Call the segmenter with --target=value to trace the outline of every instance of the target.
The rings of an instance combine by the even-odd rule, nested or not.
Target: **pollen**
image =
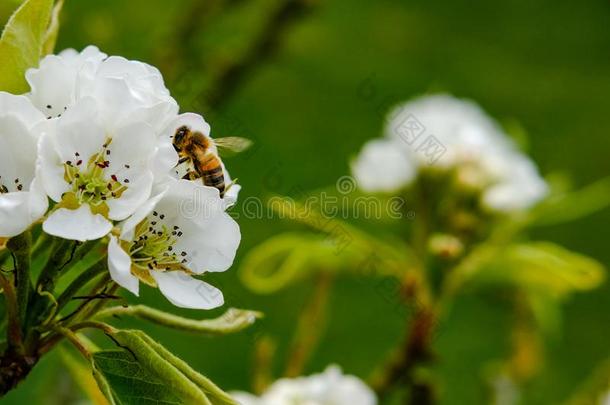
[[[108,140],[97,154],[91,157],[87,161],[83,159],[77,150],[74,154],[74,159],[68,160],[64,163],[64,178],[71,186],[72,190],[71,194],[79,204],[87,204],[98,211],[104,214],[108,210],[106,202],[111,199],[120,198],[122,194],[127,188],[128,178],[121,182],[119,182],[118,173],[108,173],[110,165],[108,145],[112,142]]]
[[[155,210],[151,217],[144,220],[136,227],[134,241],[129,249],[133,264],[138,268],[144,270],[166,271],[171,270],[180,270],[188,272],[188,269],[183,265],[189,261],[183,258],[188,255],[184,250],[179,253],[175,253],[175,246],[180,238],[175,231],[171,231],[166,224],[150,220],[159,215]]]

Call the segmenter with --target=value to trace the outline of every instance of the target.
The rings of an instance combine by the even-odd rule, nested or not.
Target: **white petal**
[[[115,236],[111,236],[108,248],[108,265],[111,278],[118,284],[137,296],[139,295],[139,280],[131,272],[131,258],[120,246]]]
[[[157,140],[152,127],[144,122],[137,122],[122,127],[116,130],[112,137],[112,141],[108,148],[110,152],[109,158],[110,164],[107,172],[117,174],[121,173],[120,178],[128,177],[130,173],[136,170],[148,169],[152,164],[152,159],[156,149],[156,142]],[[126,164],[131,169],[126,169]]]
[[[70,187],[68,183],[64,180],[64,168],[60,157],[56,150],[54,132],[54,128],[52,132],[45,132],[41,137],[38,144],[38,156],[37,172],[36,176],[41,180],[42,186],[50,198],[56,202],[61,201],[62,194],[68,191]]]
[[[387,139],[375,139],[365,144],[361,152],[352,165],[352,172],[360,188],[366,192],[389,192],[396,191],[408,185],[413,179],[416,173],[415,164],[412,157],[395,141]]]
[[[92,213],[88,205],[83,205],[76,210],[70,210],[61,208],[52,213],[43,224],[43,229],[46,233],[66,239],[82,241],[95,240],[107,235],[112,229],[112,223],[107,220],[101,215]]]
[[[39,69],[29,69],[26,73],[26,78],[31,88],[30,98],[37,108],[48,117],[57,117],[65,112],[65,109],[72,105],[74,98],[74,91],[77,74],[77,69],[67,66],[62,57],[54,55],[49,55],[41,60]]]
[[[135,229],[137,225],[149,215],[154,209],[157,204],[163,197],[167,191],[167,187],[166,187],[160,191],[148,200],[143,204],[135,211],[133,215],[123,222],[121,226],[121,233],[120,238],[124,240],[132,240]]]
[[[221,291],[207,283],[196,279],[182,272],[167,272],[151,271],[151,274],[156,281],[161,292],[170,302],[178,307],[196,309],[212,309],[223,305],[224,301]]]
[[[182,126],[186,126],[193,131],[201,132],[203,134],[209,137],[211,132],[211,128],[210,126],[201,115],[196,114],[192,113],[185,113],[178,116],[175,121],[170,124],[166,131],[169,136],[173,136],[177,129]]]
[[[75,153],[79,153],[79,157],[85,164],[93,156],[97,155],[101,150],[103,145],[106,141],[106,132],[99,122],[98,108],[96,101],[88,97],[80,100],[69,110],[64,114],[58,124],[57,132],[55,136],[55,148],[59,155],[62,162],[76,160]]]
[[[29,136],[29,132],[26,126],[17,116],[11,114],[9,115],[0,115],[0,184],[4,185],[11,191],[17,191],[17,183],[27,188],[35,175],[36,148],[36,141],[33,136]]]
[[[12,237],[17,235],[29,228],[32,223],[41,218],[46,210],[48,202],[45,195],[37,191],[31,192],[13,192],[4,194],[0,194],[0,237]]]
[[[241,238],[240,228],[236,221],[226,213],[222,212],[214,218],[209,220],[202,226],[189,226],[185,224],[181,227],[184,233],[183,237],[179,239],[175,247],[176,251],[186,251],[189,263],[187,265],[191,271],[199,274],[205,271],[218,272],[226,271],[233,263]]]
[[[239,404],[242,405],[256,405],[261,404],[261,402],[258,397],[255,396],[251,394],[244,392],[230,392],[231,397]]]
[[[19,96],[4,92],[0,92],[0,114],[4,115],[11,114],[17,116],[24,124],[27,128],[31,128],[37,123],[45,120],[45,116],[39,111],[35,107],[27,97],[23,96]]]
[[[131,178],[130,182],[126,191],[124,191],[120,198],[106,200],[106,202],[109,209],[109,218],[119,221],[124,220],[135,212],[150,196],[153,180],[153,175],[149,171],[136,178]]]
[[[225,271],[230,267],[234,259],[241,237],[239,226],[225,211],[225,206],[223,201],[220,197],[217,189],[185,180],[179,180],[169,183],[170,187],[164,197],[157,205],[156,209],[160,214],[164,214],[166,224],[179,226],[183,234],[178,240],[175,247],[176,251],[183,251],[187,252],[188,268],[198,274],[205,271]]]
[[[157,149],[154,160],[153,168],[153,172],[155,183],[163,182],[168,180],[168,177],[171,177],[172,169],[177,165],[179,158],[177,153],[173,146],[170,138],[166,137],[161,137],[157,142]]]

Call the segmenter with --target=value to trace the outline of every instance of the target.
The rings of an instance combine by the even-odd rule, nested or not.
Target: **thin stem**
[[[73,331],[67,328],[61,327],[56,327],[55,330],[56,332],[69,340],[83,355],[87,360],[91,360],[92,354]]]
[[[58,311],[60,311],[66,304],[70,302],[71,298],[82,288],[98,276],[105,273],[107,269],[107,262],[105,258],[103,258],[84,271],[64,290],[57,300],[58,304]]]
[[[31,258],[30,254],[31,250],[31,236],[30,232],[26,232],[7,241],[7,246],[14,256],[16,266],[14,279],[16,288],[16,299],[18,307],[18,317],[23,331],[25,321],[31,292],[33,288],[30,278],[30,274]]]
[[[61,271],[66,266],[73,255],[77,247],[79,242],[66,240],[65,239],[55,238],[49,258],[42,271],[38,279],[37,285],[40,291],[51,291],[54,289],[55,283]]]
[[[93,328],[98,329],[102,331],[107,334],[113,334],[117,332],[117,329],[106,323],[97,321],[84,321],[71,326],[70,329],[75,332],[82,329],[89,328]]]
[[[372,384],[380,399],[385,398],[395,386],[401,383],[410,388],[410,404],[425,405],[434,403],[435,391],[428,381],[419,379],[416,374],[417,368],[431,361],[433,357],[429,347],[434,333],[435,315],[427,309],[417,310],[410,325],[404,344],[390,360],[379,375],[375,378]]]
[[[286,368],[285,375],[288,377],[295,377],[300,375],[314,351],[325,328],[326,320],[326,309],[333,280],[332,275],[326,272],[322,272],[318,278],[316,287],[314,292],[306,307],[301,314],[295,334],[295,339],[290,352],[289,361]]]
[[[95,296],[101,291],[106,288],[107,285],[110,281],[110,277],[107,273],[95,286],[90,293],[91,299],[86,301],[81,304],[78,308],[68,315],[60,319],[59,322],[64,322],[72,318],[72,322],[77,321],[81,316],[88,308],[89,304],[93,301]]]
[[[291,0],[287,1],[280,1],[275,9],[270,14],[264,28],[251,42],[248,48],[241,57],[236,59],[232,64],[226,64],[209,74],[213,76],[212,84],[204,93],[204,104],[212,108],[218,109],[229,99],[242,83],[248,74],[276,52],[279,44],[279,40],[291,26],[294,22],[299,20],[312,6],[315,1],[307,0]]]
[[[7,334],[9,345],[16,348],[18,352],[23,352],[23,342],[19,319],[17,299],[13,285],[4,275],[0,274],[0,281],[5,297],[8,322]]]
[[[86,302],[77,310],[73,319],[72,324],[89,318],[100,311],[107,303],[109,301],[100,298],[97,302],[94,302],[97,294],[100,290],[104,291],[106,296],[111,296],[118,289],[118,285],[112,282],[110,288],[107,288],[108,283],[111,282],[110,277],[108,276],[103,278],[101,283],[98,285],[102,286],[96,290],[93,294],[93,298]]]

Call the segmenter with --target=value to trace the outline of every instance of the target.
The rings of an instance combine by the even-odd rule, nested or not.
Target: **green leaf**
[[[236,405],[235,400],[229,395],[221,389],[210,380],[193,369],[185,362],[171,353],[160,344],[141,331],[133,331],[160,355],[201,388],[211,400],[212,404],[227,405]]]
[[[610,206],[610,177],[598,181],[579,190],[570,192],[566,191],[556,192],[532,211],[532,224],[540,226],[554,225],[572,221],[582,218],[595,213]]]
[[[11,17],[5,27],[0,40],[0,86],[0,90],[18,94],[27,92],[29,88],[25,78],[25,73],[27,69],[37,66],[43,51],[43,46],[51,15],[53,0],[26,0]]]
[[[147,405],[170,404],[175,405],[184,403],[172,390],[168,388],[169,382],[162,380],[159,376],[142,366],[140,362],[129,352],[124,350],[113,350],[111,351],[101,351],[93,354],[94,375],[101,390],[112,404],[122,405],[137,404]]]
[[[136,331],[126,330],[118,330],[112,333],[112,337],[134,357],[129,364],[132,372],[134,366],[138,365],[142,370],[155,375],[163,382],[166,387],[172,387],[171,394],[182,400],[183,402],[197,404],[212,404],[204,393],[198,386],[163,357],[143,340]],[[110,380],[111,389],[115,390],[114,386]]]
[[[64,4],[64,0],[58,0],[53,9],[50,23],[44,37],[42,55],[53,54],[58,37],[60,25],[60,14]]]
[[[239,332],[251,326],[258,319],[262,318],[262,313],[253,311],[231,308],[218,318],[213,319],[195,320],[182,317],[167,313],[156,309],[141,305],[109,308],[98,313],[97,317],[100,318],[117,315],[126,315],[133,316],[168,327],[180,330],[211,335],[222,335]]]
[[[71,375],[73,380],[93,404],[98,405],[107,405],[108,403],[104,395],[101,391],[95,379],[87,362],[78,359],[67,350],[60,347],[59,350],[60,357],[67,370]]]
[[[500,284],[509,285],[551,293],[558,298],[575,291],[585,291],[595,288],[601,284],[605,277],[605,270],[603,265],[591,258],[575,253],[557,245],[546,242],[510,245],[492,257],[487,257],[488,261],[480,262],[478,270],[471,275],[471,283],[482,285],[491,284]]]
[[[130,404],[134,403],[143,404],[192,404],[237,405],[231,397],[208,379],[194,370],[185,362],[174,355],[143,332],[136,330],[112,330],[109,334],[117,344],[126,350],[116,351],[105,351],[94,353],[93,360],[94,374],[102,391],[114,404]]]

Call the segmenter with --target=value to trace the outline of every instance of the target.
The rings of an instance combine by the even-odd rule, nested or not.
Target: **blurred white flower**
[[[416,174],[416,168],[414,162],[405,156],[405,152],[402,147],[398,142],[392,139],[375,139],[366,143],[359,155],[352,164],[352,172],[357,181],[360,188],[366,192],[389,192],[396,191],[412,181]]]
[[[45,117],[36,109],[26,97],[13,95],[0,91],[0,237],[11,237],[17,235],[25,230],[34,222],[43,216],[48,206],[48,200],[35,174],[36,170],[37,145],[40,125],[45,122]]]
[[[43,224],[44,231],[55,236],[83,241],[104,237],[112,229],[112,222],[126,219],[149,198],[154,179],[152,167],[157,153],[157,138],[152,127],[146,122],[138,119],[124,120],[120,126],[113,130],[106,127],[100,117],[100,105],[94,98],[79,99],[60,119],[48,123],[47,128],[40,141],[38,174],[49,197],[58,204]]]
[[[275,382],[260,398],[250,394],[238,392],[232,394],[236,401],[242,405],[373,405],[377,404],[377,400],[372,390],[356,377],[342,374],[341,369],[335,366],[329,366],[325,372],[307,377],[301,377],[293,379],[281,379]]]
[[[390,113],[385,130],[385,138],[368,142],[352,166],[353,173],[361,188],[369,192],[396,192],[408,186],[415,177],[414,173],[429,166],[445,169],[456,169],[482,185],[482,202],[491,209],[501,211],[511,211],[527,208],[543,198],[547,192],[547,186],[531,160],[520,152],[496,122],[474,103],[445,95],[434,95],[419,98],[394,108]]]
[[[606,392],[608,393],[603,394],[599,401],[599,405],[610,405],[610,392]]]
[[[175,180],[138,209],[136,213],[122,224],[119,238],[112,236],[109,248],[108,262],[111,276],[120,285],[137,295],[140,281],[158,288],[174,305],[185,308],[210,309],[223,305],[223,295],[218,289],[190,276],[206,272],[221,272],[229,268],[233,261],[241,238],[238,225],[225,211],[225,206],[216,189],[185,180]]]

